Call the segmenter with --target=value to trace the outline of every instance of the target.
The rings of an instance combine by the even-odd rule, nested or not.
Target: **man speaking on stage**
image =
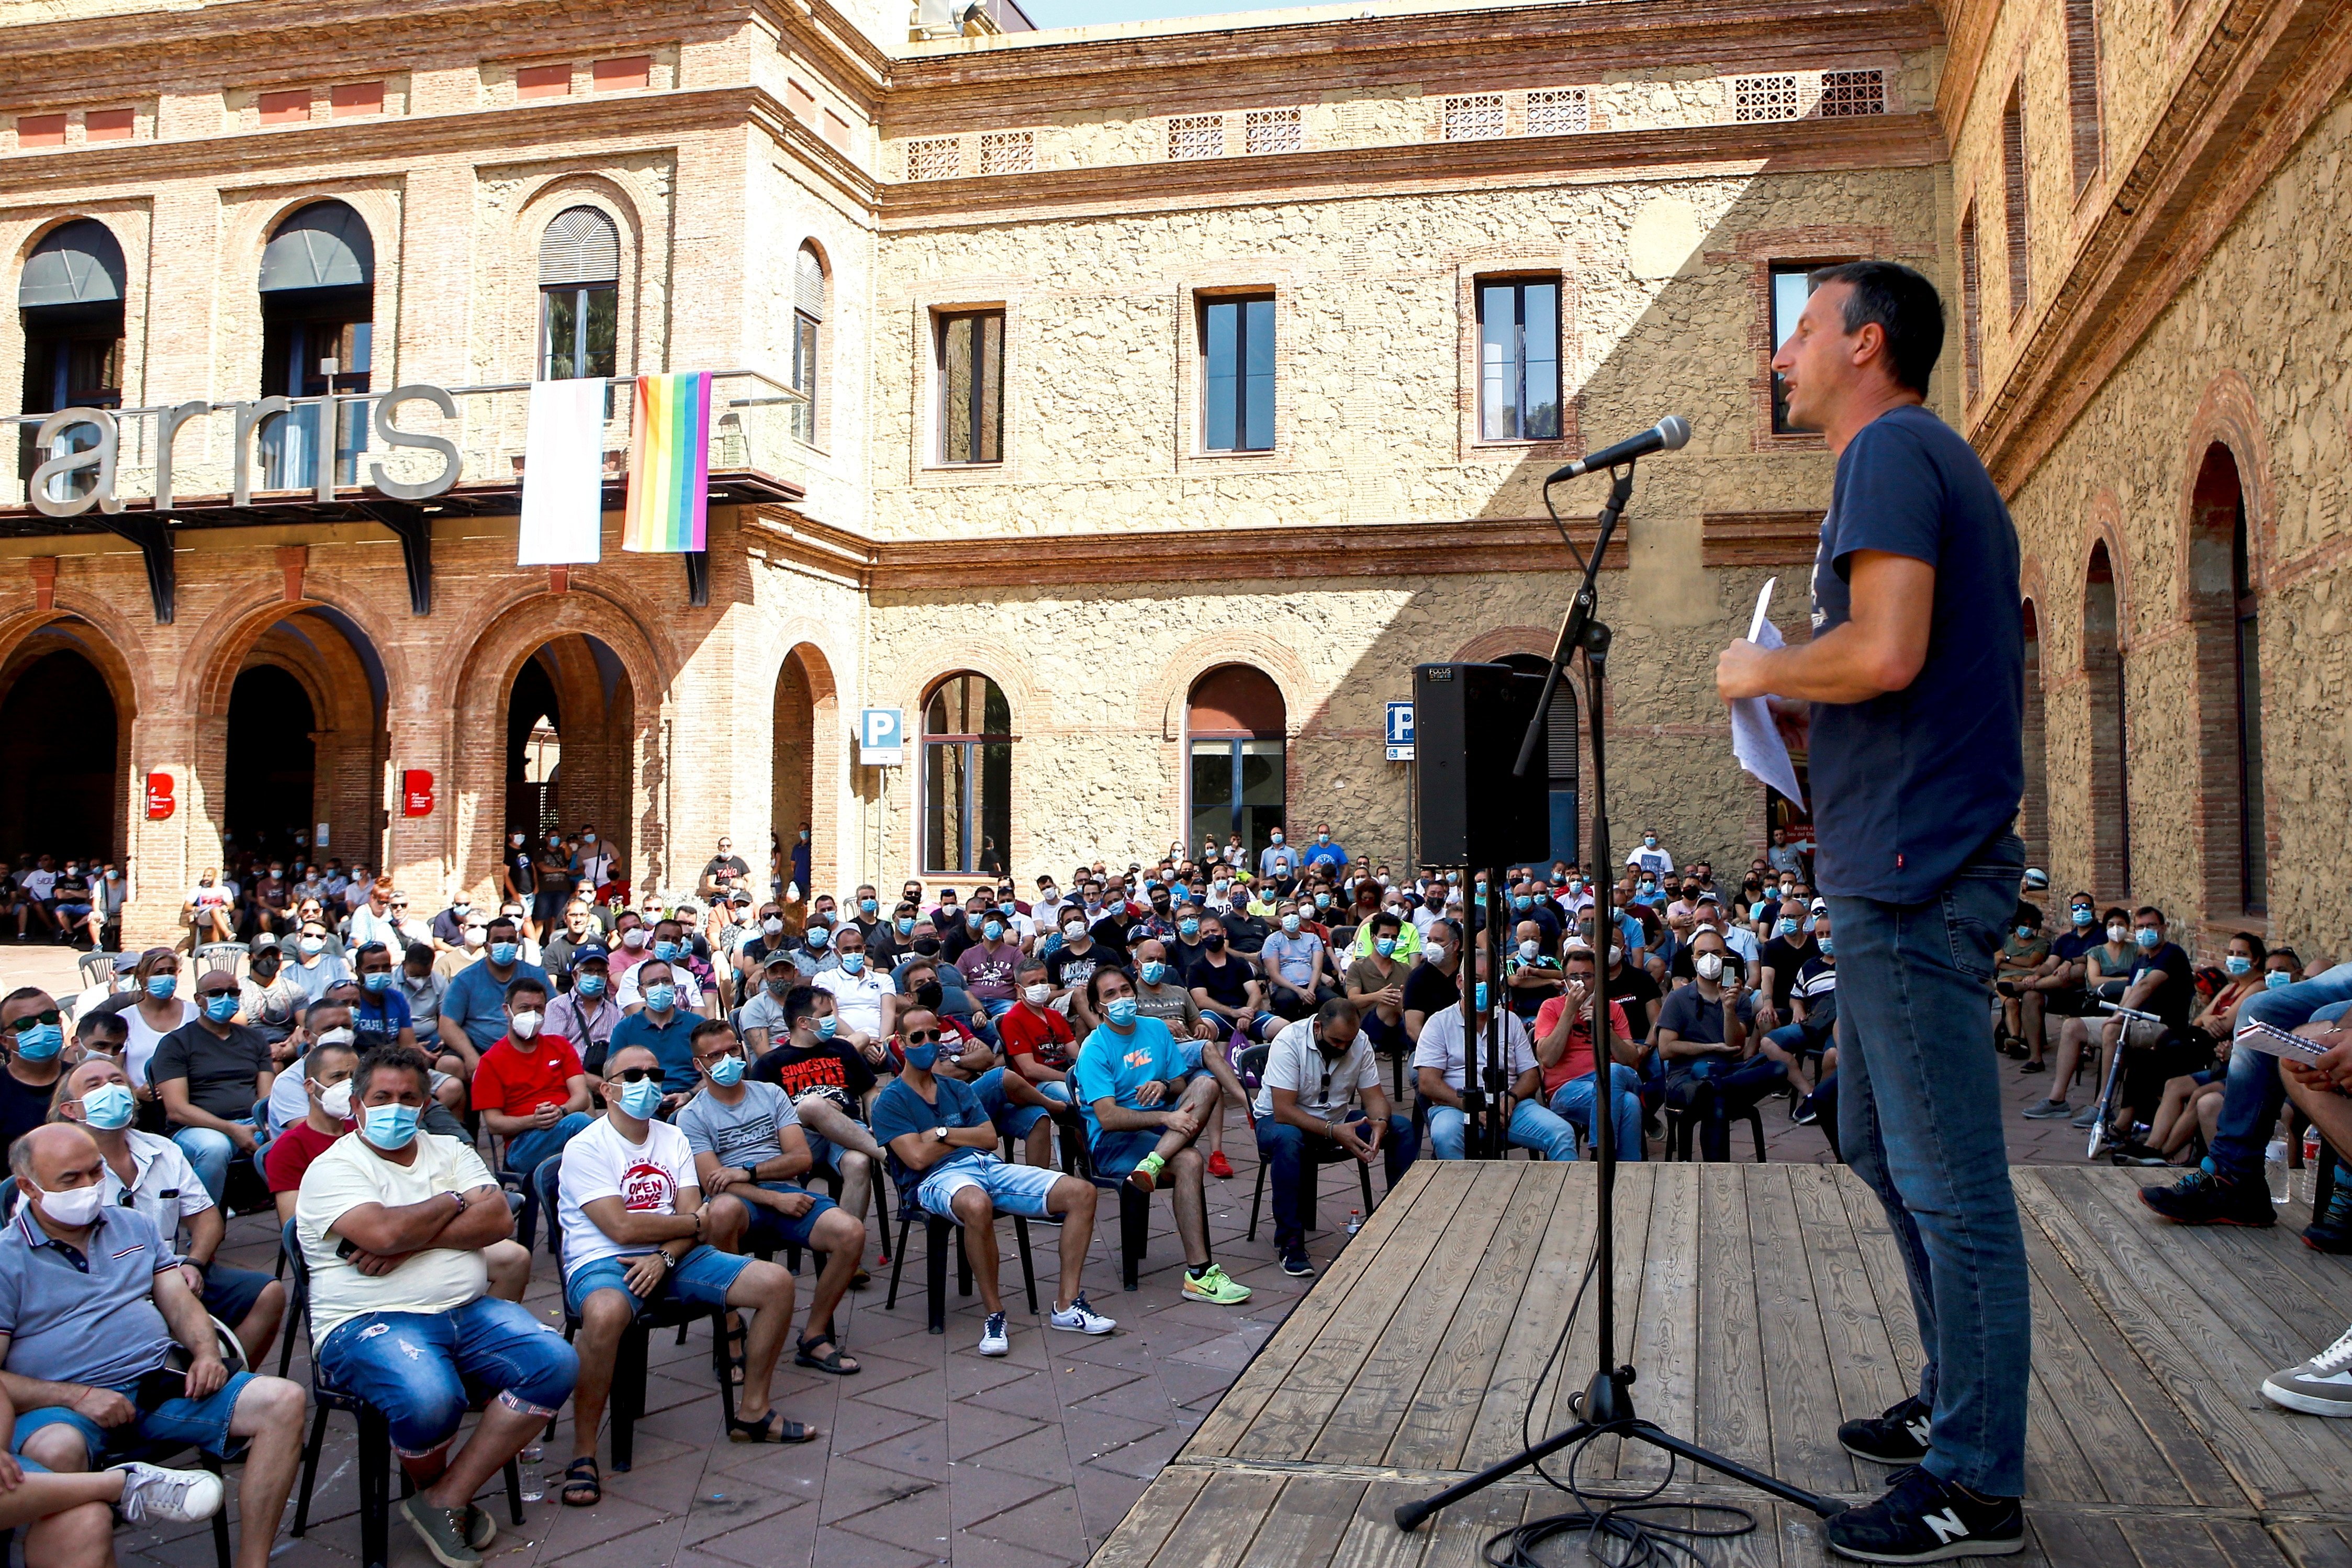
[[[1878,1417],[1845,1422],[1838,1436],[1850,1453],[1902,1469],[1883,1497],[1827,1521],[1832,1548],[1859,1562],[1908,1563],[2019,1552],[2030,1351],[2028,1271],[2005,1151],[1989,999],[1997,946],[2015,908],[2024,856],[2013,826],[2022,793],[2020,544],[2001,498],[1968,442],[1922,405],[1946,331],[1942,304],[1929,280],[1899,264],[1861,262],[1822,268],[1796,326],[1774,358],[1794,425],[1823,433],[1837,466],[1812,576],[1812,639],[1774,651],[1737,640],[1718,656],[1718,691],[1726,700],[1773,695],[1785,730],[1807,731],[1820,886],[1838,936],[1841,1147],[1847,1163],[1880,1194],[1906,1264],[1927,1360],[1917,1394]]]

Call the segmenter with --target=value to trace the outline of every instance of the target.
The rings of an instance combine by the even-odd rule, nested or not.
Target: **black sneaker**
[[[1286,1275],[1294,1278],[1313,1278],[1315,1270],[1304,1249],[1295,1249],[1283,1255],[1281,1263],[1282,1271]]]
[[[1793,1124],[1811,1126],[1819,1122],[1819,1113],[1813,1095],[1809,1094],[1791,1105],[1791,1121]]]
[[[2258,1182],[2223,1178],[2200,1168],[2188,1171],[2172,1185],[2142,1187],[2139,1200],[2161,1217],[2185,1225],[2236,1225],[2265,1228],[2275,1225],[2275,1215],[2267,1190]]]
[[[1983,1499],[1916,1467],[1896,1473],[1887,1492],[1873,1502],[1848,1510],[1826,1521],[1825,1532],[1832,1551],[1850,1560],[1877,1563],[1925,1563],[1971,1557],[2017,1554],[2024,1546],[2021,1502],[2016,1498]]]
[[[2332,1190],[2328,1205],[2301,1233],[2305,1243],[2315,1249],[2331,1254],[2352,1254],[2352,1182],[2347,1182],[2339,1170],[2338,1181]]]
[[[1931,1407],[1916,1394],[1894,1405],[1878,1416],[1854,1419],[1843,1423],[1837,1432],[1842,1446],[1852,1455],[1881,1464],[1898,1466],[1916,1465],[1928,1452]]]

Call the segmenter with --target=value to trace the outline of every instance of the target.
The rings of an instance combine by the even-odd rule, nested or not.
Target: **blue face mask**
[[[654,944],[654,953],[656,958],[665,963],[673,962],[679,956],[679,943],[674,941],[656,941]]]
[[[2264,982],[2267,989],[2276,989],[2294,983],[2294,977],[2289,972],[2282,970],[2270,970],[2265,973]]]
[[[361,982],[365,991],[380,994],[389,990],[393,980],[392,972],[388,971],[372,972],[362,976]]]
[[[647,1012],[665,1013],[672,1010],[676,998],[676,986],[668,983],[658,983],[644,988],[643,1000]]]
[[[488,954],[490,962],[496,966],[502,967],[511,965],[516,960],[519,951],[519,944],[513,942],[500,942],[488,944]]]
[[[1824,956],[1833,956],[1834,949],[1834,940],[1832,936],[1824,935],[1818,938],[1818,950]]]
[[[619,1096],[619,1104],[625,1114],[640,1120],[649,1120],[660,1107],[664,1092],[661,1081],[656,1078],[648,1078],[622,1085]]]
[[[878,900],[868,898],[860,900],[859,905],[862,913],[871,917],[878,911]]]
[[[1397,944],[1396,939],[1391,937],[1375,938],[1374,946],[1379,955],[1385,957],[1392,955]]]
[[[1475,1007],[1477,1012],[1484,1013],[1488,1006],[1488,983],[1481,981],[1476,983],[1475,988]]]
[[[1513,901],[1516,910],[1524,910],[1531,909],[1533,900],[1531,895],[1516,895]]]
[[[1142,982],[1147,984],[1157,985],[1165,978],[1168,967],[1164,962],[1155,961],[1146,961],[1141,963],[1139,972]]]
[[[2231,954],[2225,957],[2224,967],[2227,973],[2234,976],[2241,976],[2251,973],[2252,966],[2252,960],[2247,955]]]
[[[807,946],[813,950],[822,951],[829,947],[831,941],[831,933],[829,928],[822,925],[810,927],[805,939]]]
[[[854,976],[862,973],[866,965],[866,955],[861,952],[840,954],[839,963],[842,970]]]
[[[895,926],[898,934],[902,936],[911,934],[915,922],[911,917],[901,917],[895,921]]]
[[[936,1042],[918,1044],[906,1044],[901,1047],[907,1065],[919,1070],[927,1072],[932,1068],[937,1059],[939,1047]]]
[[[104,1131],[120,1130],[129,1125],[135,1113],[135,1102],[131,1089],[122,1084],[108,1083],[100,1085],[82,1097],[85,1121],[89,1126]]]
[[[1793,918],[1782,918],[1776,923],[1776,931],[1782,936],[1793,935],[1798,929],[1798,921]]]
[[[2073,924],[2079,928],[2090,925],[2095,918],[2095,911],[2089,906],[2076,906],[2070,910],[2070,917]]]
[[[2034,930],[2032,926],[2021,924],[2015,928],[2015,933],[2018,939],[2021,941],[2031,940],[2034,934]]]
[[[377,1149],[392,1152],[409,1146],[417,1134],[420,1113],[419,1108],[403,1105],[383,1105],[365,1108],[362,1113],[362,1136]]]
[[[838,1019],[831,1015],[816,1020],[815,1028],[818,1037],[822,1040],[829,1041],[835,1038],[838,1028]]]
[[[992,943],[1001,940],[1003,934],[1004,928],[1002,922],[992,921],[985,923],[982,928],[983,938],[988,942]]]
[[[1328,894],[1318,894],[1315,897],[1318,909],[1325,909],[1329,907],[1332,900]]]
[[[1107,1004],[1105,1009],[1106,1017],[1114,1026],[1122,1028],[1131,1026],[1138,1015],[1138,1005],[1135,998],[1129,996],[1114,999]]]
[[[2157,928],[2135,928],[2134,939],[2138,947],[2145,951],[2151,951],[2158,947],[2162,940],[2161,931]]]
[[[152,998],[169,1001],[175,994],[178,976],[174,973],[158,973],[150,975],[145,983],[146,991]]]
[[[15,1048],[16,1056],[28,1060],[46,1060],[55,1058],[61,1050],[63,1040],[62,1026],[57,1024],[37,1024],[34,1027],[15,1036]]]
[[[708,1074],[712,1082],[721,1087],[735,1087],[742,1080],[747,1065],[741,1057],[731,1055],[717,1061],[709,1068]]]
[[[600,998],[604,994],[608,984],[608,976],[593,974],[580,974],[575,977],[575,988],[579,994],[592,999]]]

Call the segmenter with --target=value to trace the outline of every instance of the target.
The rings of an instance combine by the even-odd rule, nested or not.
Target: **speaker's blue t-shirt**
[[[1850,619],[1850,560],[1855,551],[1880,551],[1922,560],[1936,569],[1932,627],[1925,663],[1908,688],[1858,703],[1812,705],[1809,763],[1815,823],[1817,885],[1827,894],[1916,903],[1935,896],[1978,847],[2015,815],[2022,796],[2022,634],[2019,591],[2020,548],[2012,521],[1989,475],[1966,440],[1922,406],[1906,405],[1883,414],[1855,436],[1840,457],[1812,576],[1812,626],[1816,637]]]

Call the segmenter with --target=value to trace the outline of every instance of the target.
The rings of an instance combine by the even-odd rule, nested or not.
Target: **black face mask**
[[[266,981],[273,976],[279,969],[280,959],[274,954],[252,958],[249,966],[252,973],[256,977]]]
[[[929,956],[940,952],[941,943],[935,938],[917,938],[912,944],[914,952]]]
[[[943,987],[936,979],[923,983],[915,988],[913,996],[918,1005],[924,1009],[936,1012],[943,1002]]]
[[[1202,946],[1212,952],[1220,951],[1224,947],[1226,939],[1222,932],[1206,936],[1202,940]]]

